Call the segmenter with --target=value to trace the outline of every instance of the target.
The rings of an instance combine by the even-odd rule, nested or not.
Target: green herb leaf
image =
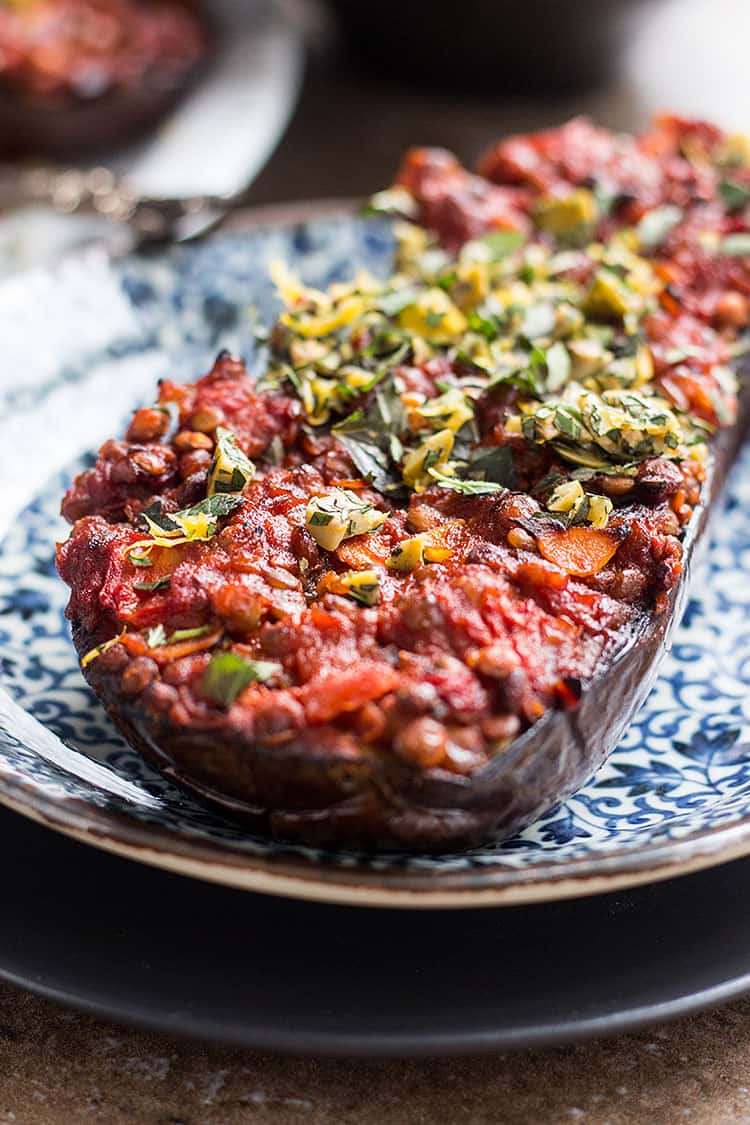
[[[504,486],[495,482],[451,477],[434,468],[428,470],[431,477],[442,487],[455,492],[467,495],[485,495],[505,491]]]
[[[213,654],[201,680],[201,689],[204,695],[219,705],[227,708],[231,706],[247,685],[253,681],[264,682],[281,670],[281,665],[271,662],[247,659],[233,652],[222,652]]]
[[[724,180],[719,185],[719,190],[722,200],[729,211],[735,211],[743,209],[750,200],[750,189],[743,184],[730,180]]]
[[[516,488],[516,478],[512,452],[509,446],[491,446],[485,447],[479,446],[474,449],[470,455],[468,472],[470,477],[488,482],[492,482],[508,489]]]
[[[235,494],[220,493],[209,496],[190,508],[181,511],[175,514],[182,518],[203,514],[216,517],[226,516],[242,503],[242,497]]]
[[[214,626],[210,625],[177,630],[167,635],[162,623],[148,630],[146,640],[149,647],[153,648],[173,644],[207,635],[213,631]]]
[[[591,499],[587,493],[580,502],[570,511],[568,522],[570,526],[574,526],[584,524],[589,520]]]
[[[555,424],[558,430],[575,441],[581,436],[581,424],[579,420],[573,412],[571,408],[561,405],[556,408],[555,413]]]
[[[403,452],[400,437],[406,426],[403,406],[391,372],[379,385],[365,410],[357,410],[332,428],[332,432],[351,458],[359,472],[381,492],[392,489],[400,483],[401,478],[396,469]]]
[[[398,482],[398,478],[393,469],[391,460],[387,453],[381,449],[377,445],[363,437],[356,435],[337,434],[337,439],[349,455],[356,468],[363,478],[373,484],[382,493]]]
[[[595,470],[603,470],[610,467],[611,463],[605,456],[598,452],[594,452],[581,446],[570,446],[562,442],[551,442],[551,447],[565,460]]]
[[[199,627],[176,630],[169,637],[169,643],[171,644],[200,637],[212,632],[214,627],[211,625],[204,625]]]
[[[157,500],[140,513],[139,519],[145,523],[149,531],[153,534],[169,537],[171,535],[175,536],[181,534],[181,529],[168,514],[164,513],[161,499]]]
[[[167,575],[159,578],[152,582],[133,582],[133,588],[140,591],[151,592],[161,589],[169,588],[171,584],[171,577]]]

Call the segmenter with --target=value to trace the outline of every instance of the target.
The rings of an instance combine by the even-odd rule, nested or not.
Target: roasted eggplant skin
[[[110,672],[104,659],[91,662],[83,672],[123,736],[165,775],[189,792],[266,836],[311,844],[427,852],[456,851],[511,836],[577,790],[606,759],[649,692],[686,604],[694,558],[704,541],[711,512],[716,506],[727,474],[750,422],[750,395],[744,391],[738,422],[718,436],[714,443],[700,503],[685,532],[682,576],[669,595],[669,607],[657,617],[644,613],[626,646],[606,669],[583,685],[576,709],[550,711],[479,771],[466,778],[441,769],[414,770],[372,754],[366,749],[353,761],[310,751],[291,742],[271,748],[260,746],[220,720],[211,730],[176,726],[121,692],[121,668]],[[106,638],[87,633],[74,620],[72,637],[81,656]]]

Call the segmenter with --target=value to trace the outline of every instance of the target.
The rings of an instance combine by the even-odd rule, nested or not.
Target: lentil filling
[[[232,729],[269,750],[286,744],[350,761],[369,754],[397,760],[408,768],[471,775],[550,709],[575,708],[581,692],[655,615],[667,613],[682,566],[682,536],[701,497],[715,433],[736,419],[736,364],[750,307],[750,151],[747,141],[701,123],[666,116],[640,137],[625,137],[578,119],[556,130],[500,141],[469,173],[446,151],[418,149],[407,154],[392,187],[372,198],[371,209],[394,217],[399,249],[394,274],[385,281],[361,274],[321,292],[304,285],[278,263],[273,272],[284,308],[270,335],[267,365],[259,381],[226,352],[196,384],[162,381],[155,405],[136,411],[124,439],[104,442],[95,466],[79,475],[62,502],[73,532],[58,548],[58,570],[72,589],[68,615],[89,646],[81,663],[95,686],[106,677],[145,712],[180,729]]]

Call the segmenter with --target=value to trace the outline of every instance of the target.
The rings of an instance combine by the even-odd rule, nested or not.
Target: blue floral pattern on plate
[[[57,512],[60,494],[79,464],[60,469],[62,450],[51,433],[45,468],[58,471],[13,521],[0,551],[0,645],[4,693],[0,693],[0,790],[22,791],[29,806],[38,798],[74,799],[146,829],[156,826],[184,842],[199,841],[234,857],[311,859],[325,868],[354,869],[367,882],[391,870],[434,877],[484,870],[497,882],[587,862],[588,874],[665,843],[700,842],[718,831],[750,821],[750,448],[732,473],[723,512],[714,520],[712,542],[693,581],[693,596],[652,694],[610,759],[585,787],[514,839],[463,854],[440,857],[367,856],[302,848],[254,838],[169,784],[124,743],[82,679],[64,617],[66,590],[53,571],[53,543],[67,532]],[[53,394],[61,430],[74,429],[81,449],[95,435],[108,433],[107,421],[93,432],[83,404],[94,398],[104,415],[146,401],[156,373],[191,378],[207,368],[218,346],[239,349],[255,364],[261,360],[247,308],[254,303],[260,320],[268,323],[276,309],[266,276],[269,259],[283,257],[317,285],[351,273],[354,263],[380,271],[388,268],[392,246],[388,227],[344,218],[221,238],[150,261],[131,261],[107,274],[116,294],[118,325],[106,347],[60,368],[57,381],[45,382],[37,403],[24,402],[27,415],[43,417]],[[113,388],[134,375],[123,395]],[[123,316],[123,296],[132,319]]]

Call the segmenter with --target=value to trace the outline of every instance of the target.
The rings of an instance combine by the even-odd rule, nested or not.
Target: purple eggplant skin
[[[645,613],[614,660],[584,685],[576,709],[549,712],[475,774],[466,778],[438,769],[416,771],[364,748],[361,756],[350,760],[290,743],[270,748],[255,745],[228,716],[210,729],[177,726],[120,692],[120,675],[106,671],[106,661],[91,661],[84,673],[125,738],[175,783],[255,831],[278,839],[319,845],[426,852],[453,852],[511,836],[577,790],[605,761],[649,691],[685,606],[695,554],[704,541],[710,512],[715,508],[728,471],[748,427],[750,395],[745,392],[738,422],[714,441],[701,502],[694,513],[683,540],[684,568],[667,610],[657,617]],[[74,641],[80,655],[105,639],[84,633],[74,622]]]

